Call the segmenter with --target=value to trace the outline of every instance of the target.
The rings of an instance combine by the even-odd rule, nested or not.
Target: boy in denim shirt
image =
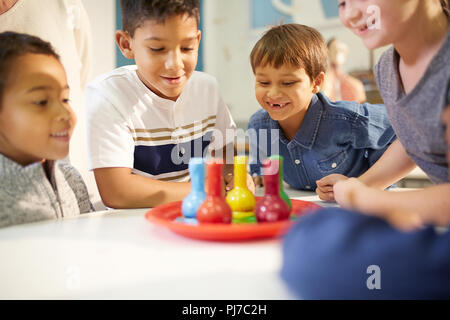
[[[250,59],[253,71],[256,77],[255,88],[255,95],[262,109],[251,116],[248,127],[250,135],[251,162],[250,169],[257,185],[261,185],[261,162],[265,157],[278,153],[284,157],[284,180],[293,188],[307,190],[316,190],[316,181],[328,175],[335,173],[356,177],[362,174],[379,159],[386,149],[395,139],[395,134],[389,122],[384,106],[344,101],[332,102],[320,91],[327,65],[327,53],[325,43],[320,33],[314,29],[300,24],[286,24],[271,28],[256,44],[251,53]]]

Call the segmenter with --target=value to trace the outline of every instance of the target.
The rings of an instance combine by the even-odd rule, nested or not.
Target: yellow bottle
[[[254,196],[251,191],[247,187],[247,156],[234,156],[234,188],[227,194],[226,199],[227,203],[231,206],[233,222],[251,222],[256,221],[253,210],[255,206],[255,200]]]

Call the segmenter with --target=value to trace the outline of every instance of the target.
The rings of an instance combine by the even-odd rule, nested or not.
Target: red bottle
[[[222,195],[223,187],[223,161],[219,159],[215,159],[207,162],[207,185],[206,189],[207,197],[197,211],[197,220],[201,223],[231,223],[232,219],[232,212],[230,206],[226,203],[225,199]]]
[[[257,202],[255,208],[255,215],[258,222],[274,222],[289,219],[290,213],[289,205],[280,197],[279,185],[280,181],[279,175],[280,161],[273,159],[267,159],[263,161],[264,173],[264,181],[265,193],[264,197]]]

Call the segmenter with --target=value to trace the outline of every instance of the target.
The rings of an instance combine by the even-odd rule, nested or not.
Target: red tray
[[[158,206],[149,210],[146,214],[146,219],[154,223],[168,228],[175,233],[179,234],[186,237],[204,240],[229,241],[234,241],[278,237],[284,234],[292,226],[295,221],[288,220],[284,221],[247,224],[245,223],[219,224],[200,224],[194,225],[176,221],[175,219],[182,216],[181,206],[182,202],[178,201]],[[296,216],[300,216],[307,212],[321,208],[317,204],[307,201],[291,199],[292,205],[292,211]],[[256,200],[260,199],[257,196]]]

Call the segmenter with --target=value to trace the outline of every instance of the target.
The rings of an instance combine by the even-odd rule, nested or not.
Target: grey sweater
[[[76,216],[80,214],[93,211],[89,198],[87,189],[80,175],[74,167],[67,163],[62,161],[46,161],[46,165],[50,174],[48,179],[42,163],[34,163],[24,167],[6,157],[0,153],[0,227],[49,219],[54,219],[72,216]]]
[[[429,64],[425,73],[411,92],[405,95],[399,72],[399,55],[393,47],[386,51],[382,56],[374,71],[377,82],[386,107],[389,119],[396,134],[410,157],[430,178],[435,183],[444,183],[449,182],[449,164],[446,158],[447,146],[445,141],[444,128],[441,119],[442,112],[450,102],[450,31],[443,45]]]

